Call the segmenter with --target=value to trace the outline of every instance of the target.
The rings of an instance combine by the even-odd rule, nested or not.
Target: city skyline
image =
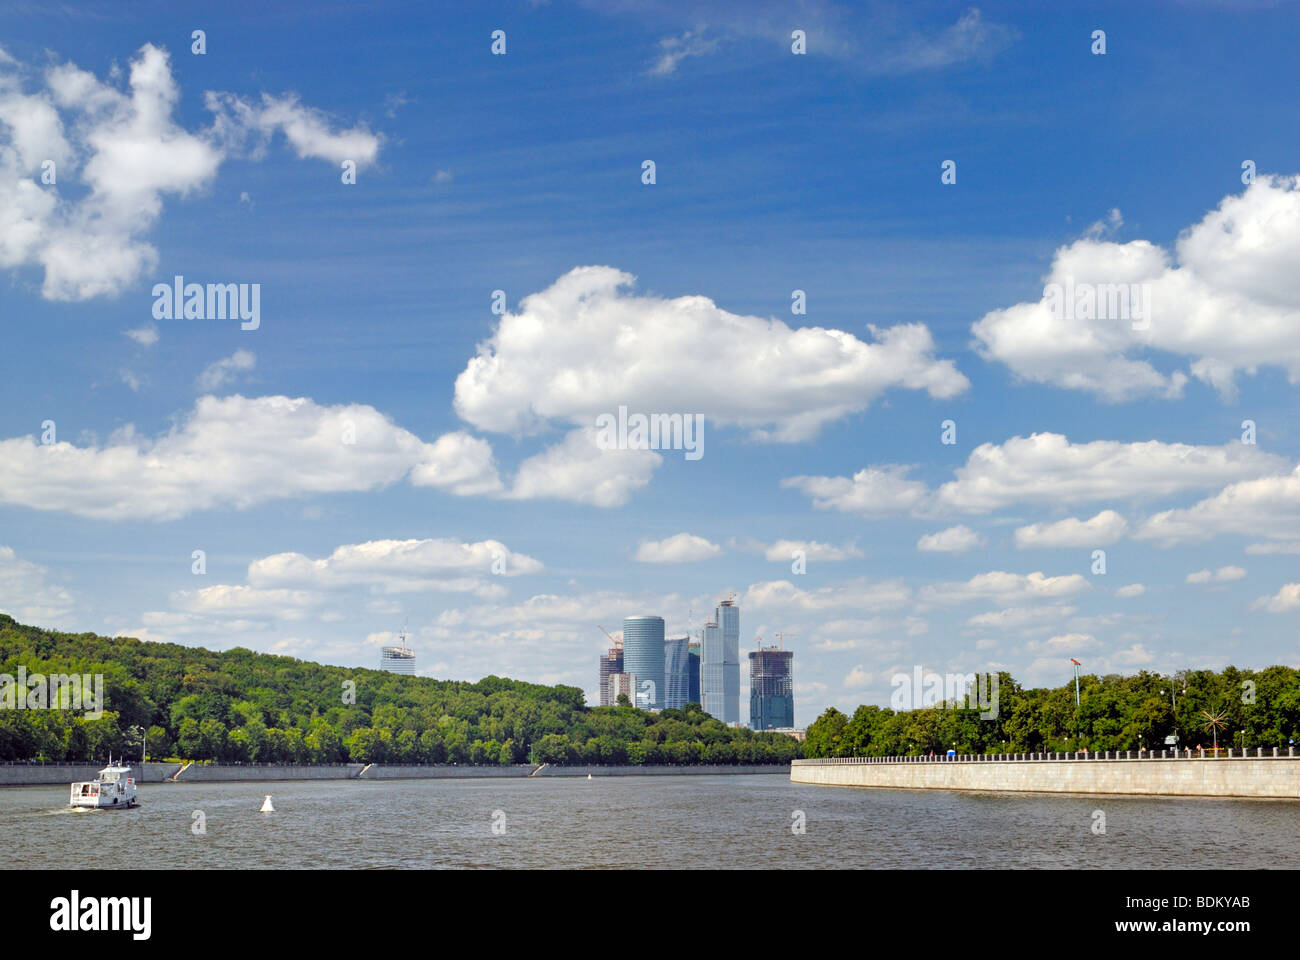
[[[1072,656],[1096,674],[1300,663],[1300,440],[1293,409],[1300,368],[1300,136],[1292,62],[1300,28],[1290,7],[1176,4],[1177,18],[1146,7],[848,4],[509,3],[490,11],[377,2],[320,16],[290,7],[267,30],[258,10],[184,9],[149,0],[122,10],[94,4],[0,10],[0,309],[6,336],[0,391],[0,609],[23,623],[372,668],[408,617],[420,675],[461,681],[495,675],[578,687],[596,704],[601,632],[636,611],[662,612],[665,638],[696,634],[730,593],[746,621],[708,681],[744,701],[752,637],[796,636],[795,724],[803,728],[829,707],[888,706],[895,674],[1007,672],[1028,687],[1070,682]],[[1225,50],[1252,52],[1223,70]]]

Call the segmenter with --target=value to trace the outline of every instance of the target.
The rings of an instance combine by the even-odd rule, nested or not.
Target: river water
[[[751,868],[1300,868],[1300,802],[992,794],[794,785],[781,775],[704,776],[240,783],[147,784],[140,787],[141,808],[121,811],[69,811],[66,786],[0,788],[0,826],[9,867],[74,868],[93,862],[164,868]],[[272,794],[275,814],[258,813],[266,793]],[[797,810],[803,813],[805,833],[793,833]],[[206,833],[192,832],[200,810]]]

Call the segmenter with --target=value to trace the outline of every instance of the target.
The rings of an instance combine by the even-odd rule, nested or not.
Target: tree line
[[[1300,670],[1278,665],[1253,672],[1230,666],[1221,671],[1187,670],[1169,676],[1145,671],[1132,675],[1080,676],[1078,706],[1073,682],[1057,688],[1025,689],[1007,673],[999,673],[997,716],[981,720],[979,709],[966,709],[961,701],[946,701],[906,712],[872,705],[858,707],[851,717],[830,707],[807,730],[805,757],[834,757],[922,755],[947,753],[1052,752],[1165,749],[1168,737],[1175,737],[1179,748],[1210,747],[1216,737],[1220,748],[1287,747],[1300,740]]]
[[[741,764],[787,762],[802,752],[790,736],[730,728],[693,705],[654,714],[630,706],[586,707],[582,690],[571,686],[547,686],[490,676],[475,683],[406,676],[376,670],[338,667],[236,648],[222,652],[129,638],[63,633],[25,626],[0,613],[0,673],[16,678],[20,665],[32,675],[103,675],[105,698],[102,717],[92,718],[74,709],[0,709],[0,760],[96,761],[109,756],[176,758],[193,761],[276,763],[554,764]]]

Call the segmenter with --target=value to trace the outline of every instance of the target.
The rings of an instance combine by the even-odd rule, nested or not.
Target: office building
[[[623,673],[623,648],[617,645],[610,648],[607,654],[602,654],[599,659],[599,680],[600,706],[610,706],[614,703],[609,694],[610,687],[609,680],[611,675]]]
[[[688,684],[687,703],[701,704],[700,679],[700,667],[701,663],[700,652],[701,648],[699,641],[691,641],[688,647]]]
[[[776,730],[788,730],[794,728],[794,714],[792,672],[792,653],[773,646],[749,653],[750,673],[750,728],[757,731]]]
[[[665,641],[665,690],[663,708],[668,709],[681,709],[689,700],[690,639],[686,636],[670,638]]]
[[[643,709],[662,708],[666,691],[665,686],[665,625],[662,616],[634,616],[623,619],[623,672],[635,678],[636,697],[634,703]]]
[[[736,602],[729,598],[719,602],[715,617],[720,643],[719,647],[722,669],[722,713],[709,712],[724,723],[740,723],[740,607],[736,606]],[[707,652],[703,662],[708,663]]]
[[[704,625],[701,636],[701,698],[700,702],[704,711],[721,721],[724,713],[724,692],[723,669],[724,660],[721,633],[716,622],[709,620]]]
[[[402,646],[385,646],[381,648],[381,653],[379,669],[384,671],[407,675],[415,675],[415,653],[404,646],[404,637]]]

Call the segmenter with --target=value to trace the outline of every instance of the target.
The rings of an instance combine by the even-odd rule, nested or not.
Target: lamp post
[[[1082,662],[1070,657],[1071,662],[1074,666],[1074,675],[1076,691],[1076,707],[1080,706],[1079,679],[1079,673],[1078,669]]]

